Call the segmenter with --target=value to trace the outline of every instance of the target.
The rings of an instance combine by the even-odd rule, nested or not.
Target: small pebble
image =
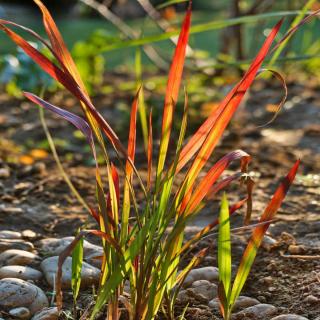
[[[268,277],[264,277],[260,279],[259,280],[260,283],[263,283],[269,286],[273,284],[274,280],[271,276],[266,276]]]
[[[292,314],[282,314],[284,315],[280,315],[273,318],[270,320],[309,320],[306,318],[298,315]]]
[[[218,268],[214,267],[204,267],[202,268],[192,269],[186,278],[184,282],[183,287],[187,287],[191,285],[194,282],[198,280],[206,280],[211,282],[216,281],[219,279],[219,275]]]
[[[9,230],[1,230],[0,233],[0,239],[21,239],[21,237],[22,237],[20,232],[13,231]]]
[[[288,250],[289,253],[295,255],[303,254],[307,251],[305,246],[301,245],[289,245]]]
[[[4,168],[0,168],[0,179],[4,179],[10,177],[10,169],[6,167]]]
[[[16,278],[24,280],[28,280],[37,281],[41,279],[43,274],[39,271],[30,267],[15,265],[11,265],[9,266],[5,266],[0,268],[0,279],[7,278]]]
[[[0,280],[0,310],[11,310],[15,308],[24,307],[28,309],[32,315],[41,310],[45,307],[48,307],[48,300],[45,294],[40,288],[35,285],[23,280],[14,278],[6,278]]]
[[[2,212],[10,215],[11,214],[20,214],[24,212],[22,209],[23,208],[17,207],[13,207],[5,206],[4,204],[0,204],[0,212]]]
[[[313,304],[318,303],[320,302],[318,298],[312,295],[308,295],[303,301],[309,304]]]
[[[0,255],[0,265],[29,265],[35,263],[39,260],[39,256],[33,253],[27,251],[12,249],[4,251]]]
[[[5,250],[15,249],[28,251],[32,251],[34,248],[33,244],[31,242],[23,241],[25,240],[13,239],[0,239],[0,252],[7,251]]]
[[[258,300],[263,303],[265,303],[266,302],[266,298],[263,296],[257,296],[257,300]]]
[[[231,319],[234,320],[246,320],[250,319],[259,320],[265,320],[276,313],[278,309],[274,306],[269,304],[258,304],[253,306],[246,308],[239,312],[232,315]]]
[[[24,230],[21,233],[22,237],[26,239],[31,240],[37,238],[38,234],[33,231],[28,229]]]
[[[277,241],[273,238],[267,235],[265,235],[262,242],[261,246],[266,250],[269,251],[277,244]]]
[[[90,287],[93,284],[97,284],[99,281],[101,272],[98,268],[94,267],[84,261],[82,264],[81,279],[81,287],[84,288]],[[58,267],[58,262],[59,256],[53,256],[55,257],[50,257],[46,259],[41,262],[41,268],[43,272],[48,283],[49,283],[52,288],[54,285],[56,274]],[[62,268],[62,288],[70,288],[71,284],[72,272],[72,258],[68,257],[65,261]]]
[[[39,312],[34,315],[31,320],[58,320],[59,316],[59,313],[57,307],[50,307],[52,308],[47,308],[43,309]]]
[[[245,296],[239,296],[234,305],[233,312],[236,312],[249,307],[259,304],[260,302],[256,299]]]
[[[213,299],[208,303],[208,305],[209,307],[214,310],[219,311],[219,299],[217,298]]]
[[[31,315],[29,309],[28,309],[24,307],[18,307],[20,308],[15,308],[10,310],[9,313],[12,316],[19,319],[29,319]]]
[[[210,300],[211,300],[217,296],[217,285],[210,282],[206,280],[198,280],[194,282],[193,281],[191,288],[196,295],[201,295],[206,299],[209,301]]]

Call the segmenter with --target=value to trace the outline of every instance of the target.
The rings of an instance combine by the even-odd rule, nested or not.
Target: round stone
[[[41,279],[43,274],[39,271],[30,267],[15,265],[11,265],[13,266],[5,266],[0,268],[0,279],[7,278],[16,278],[24,280],[28,280],[37,281]]]
[[[280,315],[273,318],[270,320],[309,320],[306,318],[298,315],[292,314],[282,314],[284,315]]]
[[[0,280],[0,310],[11,310],[16,308],[25,307],[30,311],[30,315],[32,315],[46,307],[48,307],[48,300],[45,294],[40,288],[35,285],[20,279],[12,278],[6,278]]]
[[[97,284],[99,282],[101,271],[97,268],[96,268],[85,262],[82,263],[81,278],[81,288],[89,287],[93,284]],[[54,287],[54,283],[58,267],[58,262],[59,256],[53,256],[55,257],[50,257],[42,261],[41,268],[44,274],[46,279],[50,286]],[[71,284],[72,274],[72,258],[68,257],[65,261],[62,267],[62,288],[70,288]]]
[[[0,239],[20,239],[21,237],[21,233],[19,232],[7,230],[1,230],[0,233]]]
[[[10,310],[9,313],[12,316],[19,319],[29,319],[31,315],[29,309],[28,309],[24,307],[18,307],[20,308],[15,308]]]
[[[211,282],[216,281],[219,279],[219,275],[218,268],[214,267],[201,267],[203,268],[192,269],[189,273],[184,282],[183,286],[186,287],[190,286],[192,283],[198,280],[206,280]]]
[[[58,307],[52,307],[50,308],[45,308],[43,309],[39,312],[34,315],[31,320],[58,320],[59,316],[59,312],[57,308]]]
[[[0,265],[28,265],[34,263],[35,263],[39,260],[39,256],[33,253],[27,251],[14,249],[10,249],[5,251],[0,254]]]

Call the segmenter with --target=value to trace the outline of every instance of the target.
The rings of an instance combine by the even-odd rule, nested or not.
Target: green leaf
[[[167,1],[161,4],[156,7],[158,9],[162,9],[168,6],[169,6],[180,3],[187,2],[190,0],[170,0],[168,1]]]
[[[231,251],[230,228],[229,205],[225,192],[222,199],[220,212],[219,219],[220,223],[219,225],[218,248],[218,260],[219,276],[219,280],[223,285],[227,297],[230,289],[231,277]]]
[[[305,5],[300,12],[295,18],[291,24],[289,30],[299,24],[303,19],[308,11],[311,7],[315,1],[316,0],[309,0]],[[279,57],[282,51],[283,51],[287,44],[293,34],[292,35],[288,37],[285,41],[284,40],[276,50],[273,55],[270,62],[269,63],[268,68],[271,68]]]
[[[257,22],[265,19],[282,18],[288,16],[296,16],[300,14],[300,11],[277,11],[279,12],[265,13],[256,15],[244,16],[238,18],[234,18],[215,21],[210,22],[206,23],[202,23],[195,25],[190,28],[190,34],[194,34],[208,31],[221,29],[232,26],[240,24],[256,23]],[[179,34],[179,30],[173,31],[144,37],[136,39],[123,41],[118,41],[107,45],[101,48],[101,52],[107,52],[113,50],[126,48],[140,46],[148,44],[162,41],[167,40]]]
[[[75,303],[76,302],[78,295],[81,283],[81,274],[83,258],[83,238],[81,238],[75,247],[72,253],[72,276],[71,283],[73,295],[73,299]]]

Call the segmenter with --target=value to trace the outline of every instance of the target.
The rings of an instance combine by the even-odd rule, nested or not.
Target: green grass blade
[[[219,281],[223,284],[225,292],[227,296],[230,289],[231,279],[231,251],[230,228],[229,205],[225,192],[222,199],[220,212],[219,219],[220,223],[219,224],[218,249],[218,259],[219,277]]]
[[[73,298],[75,304],[78,296],[81,283],[81,274],[83,258],[83,238],[81,238],[75,247],[72,253],[72,274],[71,285],[73,294]]]
[[[169,6],[185,2],[187,2],[190,0],[169,0],[171,1],[167,1],[161,4],[156,7],[158,9],[162,9]]]
[[[261,20],[268,19],[281,18],[291,16],[296,16],[300,14],[299,10],[294,11],[280,11],[269,13],[258,14],[258,15],[245,16],[237,18],[227,19],[205,23],[197,24],[190,28],[190,34],[200,33],[213,30],[217,30],[236,25],[240,24],[244,24],[255,23]],[[148,44],[162,41],[167,40],[179,34],[178,29],[177,31],[167,32],[160,34],[148,36],[142,38],[124,41],[115,42],[112,44],[102,47],[100,52],[106,52],[118,49],[140,46]]]
[[[139,109],[138,107],[139,116],[141,124],[143,138],[145,151],[147,152],[148,148],[148,124],[146,107],[145,103],[143,86],[142,81],[142,64],[141,49],[137,48],[135,56],[135,69],[137,84],[137,91],[140,87],[141,88],[139,96]]]
[[[291,24],[289,28],[289,30],[300,23],[305,16],[305,15],[311,7],[315,2],[317,0],[309,0],[305,5],[300,12],[301,13],[297,15]],[[287,44],[293,34],[292,35],[282,42],[280,46],[277,48],[272,57],[270,62],[269,63],[268,68],[271,68],[279,57],[282,51],[283,51]]]
[[[288,174],[278,187],[272,198],[261,217],[259,221],[259,225],[254,228],[253,232],[242,258],[233,285],[229,300],[229,305],[231,309],[239,295],[247,279],[253,264],[259,248],[262,242],[264,236],[267,231],[270,224],[275,215],[286,195],[294,179],[300,163],[300,160],[298,160],[291,169]],[[268,222],[265,224],[260,224],[260,223]]]

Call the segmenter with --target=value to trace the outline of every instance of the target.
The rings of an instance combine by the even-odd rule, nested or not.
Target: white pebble
[[[280,315],[273,318],[270,320],[309,320],[306,318],[298,315],[292,314],[283,314],[285,315]]]
[[[0,279],[7,278],[16,278],[24,280],[28,280],[37,281],[41,279],[43,274],[39,271],[30,267],[16,265],[12,265],[10,266],[5,266],[0,268]]]
[[[31,320],[58,320],[59,314],[57,307],[50,307],[52,308],[47,308],[43,309],[39,312],[34,315]]]
[[[81,284],[82,288],[89,287],[93,284],[98,284],[100,277],[100,270],[92,266],[85,262],[84,261],[82,265],[81,278]],[[55,256],[56,257],[50,257],[42,261],[41,268],[43,272],[48,283],[53,287],[56,276],[56,274],[58,267],[58,261],[59,257]],[[62,288],[70,288],[71,284],[72,272],[72,258],[68,257],[65,261],[62,268]]]
[[[8,230],[1,230],[0,233],[0,239],[21,239],[21,233],[19,232]]]
[[[39,256],[33,253],[27,251],[14,249],[10,249],[5,251],[0,254],[0,265],[28,265],[34,263],[35,263],[39,260]]]
[[[48,307],[48,300],[45,294],[40,288],[35,285],[23,280],[14,278],[6,278],[0,280],[0,310],[8,310],[21,307],[25,307],[29,310],[31,315],[32,315],[41,310],[45,307]]]
[[[9,313],[12,316],[19,319],[29,319],[31,315],[29,309],[28,309],[24,307],[18,307],[20,308],[15,308],[10,310]]]
[[[261,320],[265,320],[269,317],[273,315],[277,312],[277,308],[275,306],[268,304],[258,304],[253,306],[246,308],[239,312],[234,314],[233,315],[231,319],[234,320],[246,320],[250,319]]]
[[[218,268],[214,267],[201,267],[203,268],[192,269],[186,278],[184,282],[183,286],[186,287],[190,286],[192,283],[198,280],[206,280],[211,282],[216,281],[219,279],[219,275]]]

